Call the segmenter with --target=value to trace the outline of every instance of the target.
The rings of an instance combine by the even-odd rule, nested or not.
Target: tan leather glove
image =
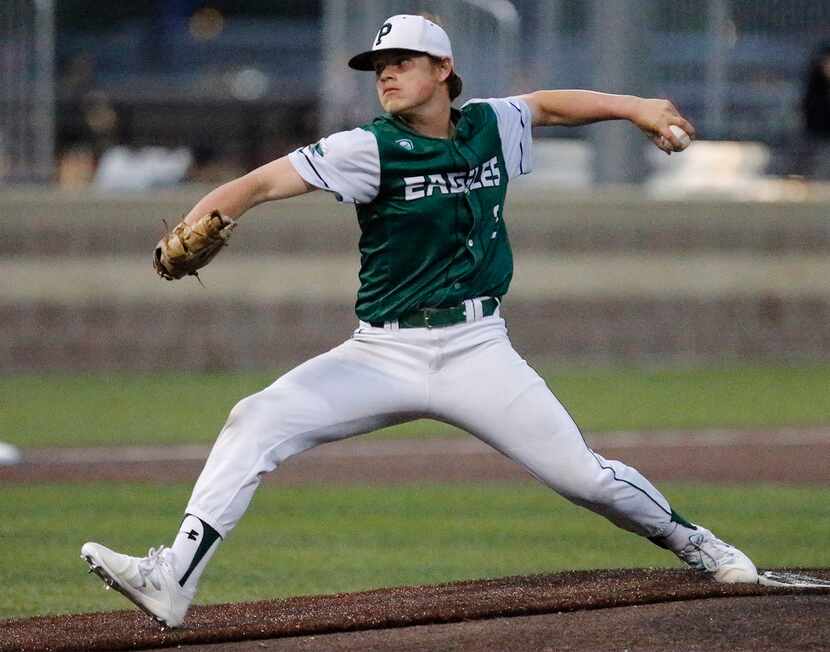
[[[163,278],[170,280],[179,279],[187,275],[199,276],[197,271],[209,263],[227,243],[231,232],[237,225],[235,221],[222,215],[219,211],[215,210],[201,218],[193,226],[182,221],[161,239],[154,250],[153,265],[156,272]]]

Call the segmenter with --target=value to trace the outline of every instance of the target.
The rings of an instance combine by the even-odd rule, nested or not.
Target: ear
[[[452,72],[452,64],[450,58],[442,58],[441,60],[434,64],[435,69],[437,69],[439,77],[439,81],[442,82],[446,81],[450,76]]]

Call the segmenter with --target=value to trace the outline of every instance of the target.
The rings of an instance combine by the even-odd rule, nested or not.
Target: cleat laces
[[[697,571],[708,572],[715,572],[720,565],[736,560],[731,546],[714,537],[707,539],[706,535],[699,533],[689,537],[689,544],[677,554],[692,568]]]
[[[168,556],[172,551],[168,548],[162,545],[157,548],[150,548],[147,557],[140,559],[137,564],[139,575],[146,584],[147,579],[158,592],[162,587],[157,572],[160,566],[169,566]]]

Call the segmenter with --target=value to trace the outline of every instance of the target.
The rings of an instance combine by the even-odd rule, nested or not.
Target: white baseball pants
[[[186,511],[206,521],[225,537],[244,514],[263,474],[274,470],[286,459],[312,447],[421,417],[436,419],[464,429],[526,468],[536,478],[569,500],[602,515],[624,529],[652,538],[669,533],[673,527],[668,501],[635,469],[599,456],[588,447],[570,416],[536,372],[513,350],[499,312],[490,317],[475,319],[468,309],[468,322],[443,328],[397,329],[396,323],[376,328],[362,322],[349,341],[293,369],[267,388],[240,401],[230,413],[195,486]]]

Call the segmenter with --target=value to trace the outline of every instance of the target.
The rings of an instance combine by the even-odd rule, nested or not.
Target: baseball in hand
[[[691,143],[691,140],[688,134],[680,127],[676,125],[671,125],[670,129],[675,136],[681,143],[681,147],[679,151],[685,150]]]

